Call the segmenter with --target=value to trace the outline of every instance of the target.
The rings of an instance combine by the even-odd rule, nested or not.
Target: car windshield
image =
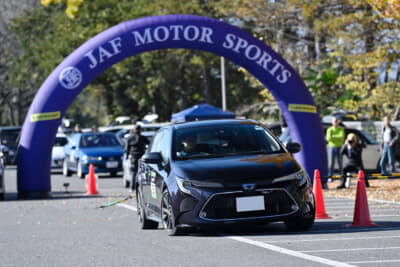
[[[111,134],[95,134],[91,135],[83,135],[81,138],[80,143],[80,147],[100,147],[117,146],[121,146],[121,144],[117,138],[113,135]]]
[[[54,146],[65,146],[67,144],[68,140],[66,137],[56,137],[55,141]]]
[[[18,136],[20,132],[20,129],[15,129],[11,130],[6,130],[0,131],[0,139],[2,140],[2,144],[9,146],[15,146],[17,141]]]
[[[192,128],[185,128],[179,129],[175,132],[173,146],[173,157],[177,160],[182,160],[194,158],[209,158],[240,155],[263,154],[267,154],[283,152],[283,150],[279,143],[273,138],[269,132],[260,126],[247,123],[239,124],[210,125]]]

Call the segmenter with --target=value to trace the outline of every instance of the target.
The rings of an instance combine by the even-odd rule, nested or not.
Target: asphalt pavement
[[[372,220],[380,226],[353,228],[345,226],[353,221],[354,199],[325,197],[325,206],[328,214],[333,219],[317,220],[312,229],[305,232],[289,232],[282,223],[274,223],[263,226],[245,227],[208,232],[195,232],[185,236],[171,237],[160,227],[156,230],[140,230],[136,212],[136,199],[130,199],[120,204],[102,209],[98,207],[131,195],[129,191],[123,187],[122,177],[99,176],[97,188],[100,194],[96,196],[85,196],[85,180],[74,176],[67,178],[58,173],[52,173],[52,196],[46,199],[26,200],[17,198],[15,166],[7,166],[5,175],[6,189],[6,199],[0,202],[0,266],[185,266],[352,266],[400,266],[400,203],[369,201],[369,208]],[[64,187],[63,183],[69,183],[68,188]]]

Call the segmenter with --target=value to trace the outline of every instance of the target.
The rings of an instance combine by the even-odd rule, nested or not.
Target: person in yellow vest
[[[345,138],[345,131],[343,127],[339,126],[339,122],[338,118],[334,117],[332,119],[332,126],[327,129],[326,134],[326,140],[328,144],[329,152],[328,156],[329,160],[329,170],[328,174],[329,176],[333,175],[334,171],[335,159],[337,159],[338,165],[338,169],[339,167],[338,173],[342,173],[343,166],[342,163],[342,156],[340,152],[340,150]]]

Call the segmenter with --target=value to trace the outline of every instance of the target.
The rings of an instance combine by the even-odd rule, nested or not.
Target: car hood
[[[113,156],[115,157],[119,156],[119,157],[123,155],[123,148],[121,147],[116,146],[114,147],[100,147],[86,148],[82,148],[81,150],[82,154],[93,157],[104,156],[104,157],[108,156]]]
[[[183,178],[196,180],[213,179],[219,179],[223,178],[225,181],[243,179],[271,179],[288,175],[301,169],[299,165],[291,155],[286,153],[281,154],[259,155],[250,156],[232,157],[205,159],[198,159],[179,161],[174,161],[172,168],[174,170],[175,174]]]

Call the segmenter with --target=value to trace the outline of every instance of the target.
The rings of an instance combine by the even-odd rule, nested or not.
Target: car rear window
[[[83,135],[81,138],[80,143],[80,147],[98,147],[117,146],[122,146],[122,145],[119,141],[114,135],[110,134],[104,135],[106,134],[96,134],[92,135]]]
[[[173,150],[173,156],[175,160],[183,160],[191,158],[208,158],[229,156],[259,154],[270,154],[284,151],[281,146],[271,134],[264,128],[258,125],[241,123],[239,124],[232,124],[212,125],[177,129],[174,135]]]
[[[67,144],[68,140],[66,137],[56,137],[54,146],[65,146]]]

